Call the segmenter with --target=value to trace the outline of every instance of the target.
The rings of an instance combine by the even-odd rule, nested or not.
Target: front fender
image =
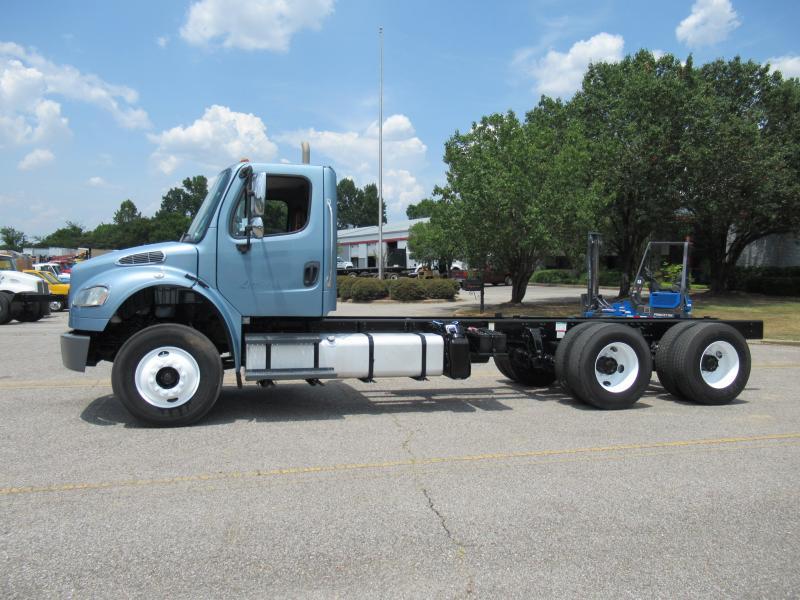
[[[163,286],[178,287],[191,290],[207,299],[218,311],[225,324],[237,370],[241,364],[241,316],[215,289],[197,284],[195,277],[188,279],[185,271],[164,265],[158,266],[143,266],[112,270],[101,273],[83,283],[82,289],[100,285],[108,287],[109,291],[108,299],[104,305],[96,307],[86,307],[70,306],[69,327],[75,330],[86,331],[104,331],[110,320],[125,301],[135,294],[149,287]],[[73,297],[81,290],[73,289]]]

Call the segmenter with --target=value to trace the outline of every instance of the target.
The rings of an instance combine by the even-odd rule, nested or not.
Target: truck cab
[[[223,357],[224,366],[237,369],[242,365],[242,325],[259,318],[289,318],[320,319],[336,308],[336,174],[327,166],[255,164],[243,161],[219,172],[189,229],[179,242],[162,243],[118,251],[76,264],[71,277],[69,326],[74,331],[61,341],[66,366],[81,370],[102,360],[114,360],[118,349],[135,333],[148,326],[167,322],[190,326],[208,337]]]

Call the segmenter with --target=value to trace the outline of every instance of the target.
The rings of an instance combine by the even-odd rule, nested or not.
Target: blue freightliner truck
[[[336,174],[327,166],[239,163],[220,172],[182,241],[132,248],[97,257],[75,266],[71,276],[69,331],[60,337],[64,367],[81,372],[103,360],[113,362],[112,383],[114,394],[137,419],[152,425],[187,425],[204,417],[219,398],[225,370],[234,370],[238,385],[244,380],[267,386],[283,380],[304,380],[313,386],[334,378],[412,377],[420,380],[439,375],[459,379],[470,377],[472,363],[493,360],[502,374],[520,385],[538,387],[560,384],[567,394],[600,409],[630,408],[643,394],[655,369],[665,389],[678,397],[705,404],[725,404],[737,396],[748,382],[751,356],[745,339],[762,338],[763,326],[759,321],[722,321],[674,315],[621,317],[604,315],[555,318],[511,317],[449,319],[414,317],[328,317],[336,307]]]

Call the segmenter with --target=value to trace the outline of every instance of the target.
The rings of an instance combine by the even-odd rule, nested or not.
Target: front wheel
[[[8,323],[12,319],[11,306],[11,302],[8,296],[4,292],[0,292],[0,325]]]
[[[204,417],[214,405],[220,393],[223,375],[222,363],[218,350],[205,335],[187,326],[175,324],[159,324],[144,329],[127,340],[118,353],[114,361],[112,371],[112,386],[114,393],[133,416],[146,423],[159,426],[177,426],[190,424]]]
[[[64,303],[60,300],[54,300],[49,303],[49,305],[51,312],[56,312],[61,311],[64,307]]]
[[[32,303],[23,308],[20,314],[16,317],[19,322],[35,322],[40,320],[46,312],[39,303]]]

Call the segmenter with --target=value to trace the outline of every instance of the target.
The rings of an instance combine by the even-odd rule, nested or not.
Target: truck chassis
[[[438,375],[464,380],[471,375],[471,363],[486,363],[492,358],[501,373],[518,385],[542,388],[558,385],[575,399],[600,409],[625,409],[635,404],[647,389],[654,369],[667,392],[681,399],[709,405],[727,404],[745,388],[750,372],[750,353],[746,340],[764,337],[762,321],[723,321],[714,319],[658,318],[498,317],[492,318],[391,317],[249,318],[242,324],[242,371],[236,371],[238,385],[245,379],[266,387],[285,380],[300,380],[316,386],[327,379],[356,378],[369,382],[376,378],[406,376],[421,380]],[[62,353],[70,369],[94,364],[103,359],[113,361],[112,382],[115,394],[135,417],[154,425],[185,425],[206,416],[220,395],[223,371],[234,368],[234,362],[219,340],[215,343],[190,323],[150,323],[124,334],[125,342],[109,333],[73,332],[62,337]],[[73,358],[78,345],[81,357]]]

